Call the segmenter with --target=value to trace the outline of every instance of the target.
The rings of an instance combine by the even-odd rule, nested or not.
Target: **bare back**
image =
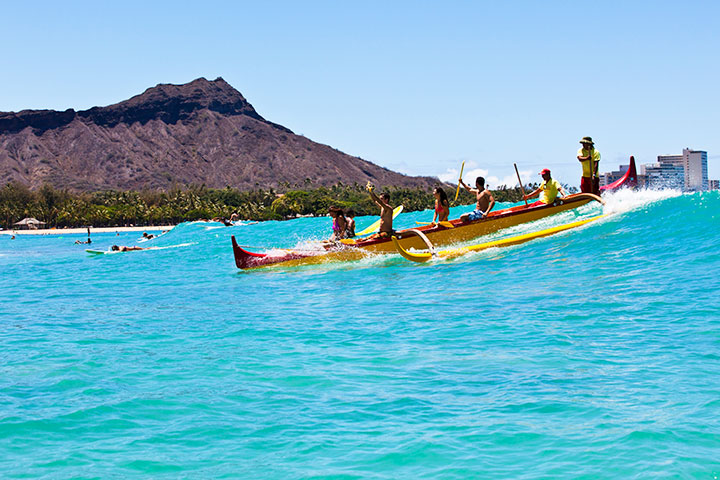
[[[492,195],[489,190],[485,189],[481,191],[477,191],[476,196],[476,209],[484,212],[487,211],[490,204],[493,199]]]

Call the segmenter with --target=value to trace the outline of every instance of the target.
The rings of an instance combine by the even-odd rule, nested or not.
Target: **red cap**
[[[544,169],[540,172],[540,175],[549,174],[551,173],[549,169],[546,168]]]

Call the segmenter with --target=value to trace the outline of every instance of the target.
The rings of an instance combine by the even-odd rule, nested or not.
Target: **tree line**
[[[46,223],[46,228],[93,226],[97,227],[163,225],[206,219],[229,218],[234,212],[242,219],[258,221],[287,219],[299,216],[323,216],[331,206],[354,210],[357,215],[378,215],[378,209],[367,193],[364,186],[357,183],[350,185],[339,183],[331,187],[277,191],[271,188],[242,191],[228,187],[224,189],[212,189],[201,186],[165,191],[108,191],[84,193],[58,189],[46,185],[34,191],[20,183],[7,183],[0,191],[0,226],[7,229],[13,228],[14,223],[26,217],[33,217]],[[432,189],[388,187],[377,190],[389,192],[392,205],[404,205],[404,211],[416,211],[434,208]],[[492,191],[497,202],[518,202],[523,198],[520,187],[508,188],[504,186]],[[461,188],[458,200],[451,205],[472,204],[475,197]],[[454,192],[445,186],[449,199],[454,200]],[[526,191],[536,188],[537,184],[526,186]]]

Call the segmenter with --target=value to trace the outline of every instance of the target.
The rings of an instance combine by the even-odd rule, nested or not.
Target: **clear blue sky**
[[[324,1],[302,2],[72,2],[3,2],[1,22],[4,41],[0,42],[0,110],[87,108],[117,103],[159,83],[185,83],[202,76],[212,80],[220,75],[243,94],[262,116],[312,139],[402,173],[454,177],[462,160],[467,161],[465,179],[486,172],[492,187],[514,179],[513,161],[517,163],[525,178],[537,181],[540,168],[549,167],[562,183],[579,184],[580,168],[575,156],[581,136],[592,135],[603,157],[601,171],[615,169],[632,154],[641,163],[654,162],[658,154],[678,154],[686,147],[708,151],[711,178],[720,178],[720,93],[719,84],[720,3],[708,1],[603,2],[553,1],[365,1],[360,2]]]

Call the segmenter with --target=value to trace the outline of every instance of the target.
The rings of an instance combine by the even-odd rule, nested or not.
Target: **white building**
[[[685,148],[682,155],[664,155],[658,156],[658,164],[676,167],[682,167],[683,171],[683,182],[680,187],[688,191],[707,190],[709,186],[707,159],[707,151],[697,151]],[[669,169],[670,173],[675,169]],[[674,183],[674,178],[670,180]]]
[[[685,184],[685,171],[683,166],[672,163],[659,162],[655,164],[644,164],[640,166],[639,178],[642,186],[649,188],[664,188],[683,189]]]

